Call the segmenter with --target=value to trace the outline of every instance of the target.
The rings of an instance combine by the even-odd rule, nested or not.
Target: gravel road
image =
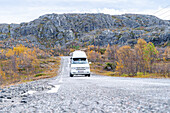
[[[35,81],[13,86],[9,88],[3,89],[0,93],[0,113],[33,113],[31,112],[40,113],[59,113],[68,112],[73,113],[71,112],[86,113],[96,113],[131,112],[135,112],[139,113],[141,112],[170,113],[170,79],[165,79],[127,78],[113,77],[103,76],[92,74],[91,77],[77,76],[70,78],[69,75],[69,57],[62,57],[61,64],[62,64],[59,71],[59,75],[53,78],[40,80]]]

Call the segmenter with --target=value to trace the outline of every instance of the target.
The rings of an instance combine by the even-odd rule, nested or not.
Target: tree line
[[[33,48],[29,48],[22,45],[17,45],[19,46],[14,47],[11,49],[1,49],[0,52],[0,85],[8,81],[16,82],[16,81],[21,79],[24,76],[28,76],[32,74],[37,73],[40,66],[40,64],[39,59],[44,58],[50,57],[48,56],[50,55],[46,52],[35,47]]]
[[[140,38],[137,42],[137,44],[132,48],[131,46],[127,45],[120,47],[117,45],[110,46],[108,43],[108,46],[106,48],[102,48],[93,46],[89,46],[87,50],[87,52],[89,60],[101,66],[103,66],[104,69],[113,71],[118,75],[126,74],[129,76],[136,76],[138,72],[140,72],[144,74],[150,73],[154,73],[161,74],[165,76],[169,76],[170,78],[170,64],[169,60],[170,54],[170,47],[168,46],[162,54],[162,51],[159,51],[159,48],[156,48],[152,42],[147,43],[145,40],[141,39]]]
[[[23,76],[27,76],[40,72],[40,60],[38,59],[43,59],[48,58],[53,55],[56,56],[63,56],[68,55],[72,52],[77,49],[83,49],[87,54],[89,61],[90,61],[96,66],[92,67],[96,69],[98,68],[109,71],[115,72],[115,74],[120,76],[124,74],[126,74],[129,76],[136,76],[139,72],[145,75],[146,74],[150,73],[161,74],[161,75],[170,77],[170,46],[166,47],[166,49],[162,50],[161,48],[155,47],[153,43],[149,42],[149,43],[142,39],[138,39],[137,44],[136,44],[132,47],[128,45],[121,46],[117,45],[112,45],[111,47],[108,43],[107,47],[103,47],[91,45],[87,47],[75,46],[68,48],[57,47],[53,48],[50,50],[41,50],[37,47],[29,48],[22,45],[19,45],[10,49],[1,49],[0,52],[0,85],[9,80],[15,81],[19,80]]]

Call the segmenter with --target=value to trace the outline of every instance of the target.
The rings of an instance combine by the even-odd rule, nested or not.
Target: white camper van
[[[73,77],[75,75],[84,75],[90,77],[90,68],[89,64],[92,62],[88,62],[87,56],[86,55],[84,51],[82,51],[78,50],[80,51],[75,51],[71,54],[70,63],[70,77]]]

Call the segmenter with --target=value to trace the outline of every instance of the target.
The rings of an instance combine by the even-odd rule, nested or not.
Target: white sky
[[[162,19],[166,20],[170,20],[170,0],[0,0],[0,23],[15,23],[28,22],[33,20],[37,18],[42,15],[47,14],[56,13],[60,14],[65,13],[102,13],[114,15],[121,14],[129,13],[142,14],[147,14],[154,15]]]

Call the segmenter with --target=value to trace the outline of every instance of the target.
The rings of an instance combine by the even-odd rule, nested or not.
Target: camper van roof
[[[84,51],[79,51],[81,50],[77,51],[74,51],[73,54],[72,58],[87,58],[87,57]]]

